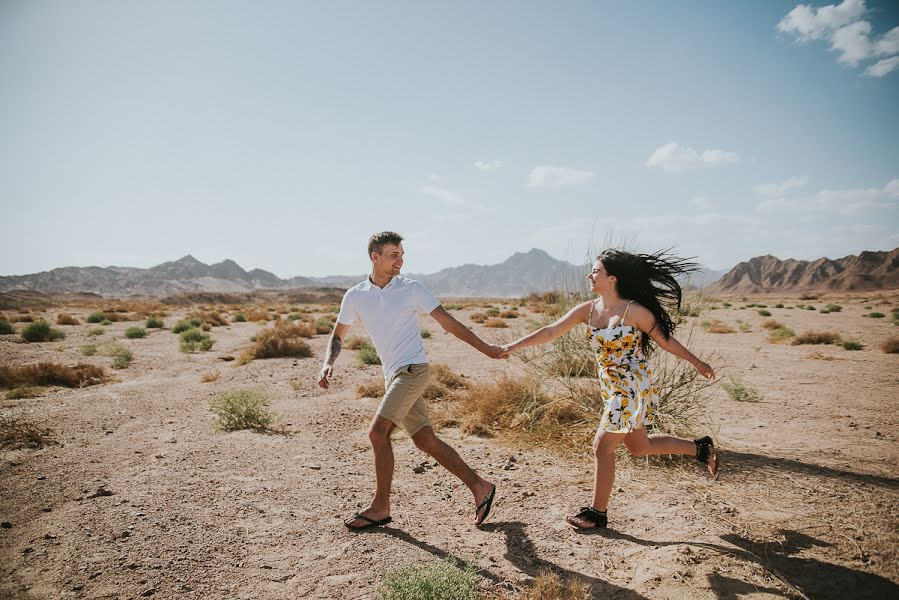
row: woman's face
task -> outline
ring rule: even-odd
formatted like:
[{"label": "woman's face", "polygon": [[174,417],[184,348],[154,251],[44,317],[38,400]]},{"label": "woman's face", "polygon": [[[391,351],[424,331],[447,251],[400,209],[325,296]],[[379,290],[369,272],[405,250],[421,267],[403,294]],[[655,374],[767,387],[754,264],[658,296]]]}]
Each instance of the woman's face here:
[{"label": "woman's face", "polygon": [[616,278],[608,274],[601,260],[596,260],[591,271],[587,276],[591,286],[591,290],[596,293],[600,293],[610,289],[614,289]]}]

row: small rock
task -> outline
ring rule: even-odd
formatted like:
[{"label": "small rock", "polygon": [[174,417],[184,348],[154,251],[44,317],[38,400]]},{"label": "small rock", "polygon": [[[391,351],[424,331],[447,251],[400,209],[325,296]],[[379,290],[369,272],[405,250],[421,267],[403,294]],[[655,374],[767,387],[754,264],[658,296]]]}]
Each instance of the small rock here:
[{"label": "small rock", "polygon": [[0,528],[6,529],[10,529],[12,526],[11,522],[6,521],[2,521],[4,522],[0,523]]},{"label": "small rock", "polygon": [[413,473],[420,474],[424,473],[425,472],[425,468],[421,466],[417,466],[412,468]]},{"label": "small rock", "polygon": [[148,597],[152,596],[156,593],[156,589],[152,587],[150,588],[141,593],[142,598],[143,597]]},{"label": "small rock", "polygon": [[107,489],[103,486],[100,486],[96,492],[86,497],[88,500],[93,498],[111,496],[116,493]]}]

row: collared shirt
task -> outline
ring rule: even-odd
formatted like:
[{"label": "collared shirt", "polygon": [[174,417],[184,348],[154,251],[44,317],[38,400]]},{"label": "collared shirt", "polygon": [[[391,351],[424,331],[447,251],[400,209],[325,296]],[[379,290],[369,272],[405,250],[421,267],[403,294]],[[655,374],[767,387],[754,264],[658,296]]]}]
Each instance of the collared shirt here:
[{"label": "collared shirt", "polygon": [[441,304],[422,283],[402,276],[397,276],[381,289],[368,279],[347,290],[343,298],[337,321],[342,324],[351,325],[359,318],[367,331],[382,362],[384,376],[387,380],[403,366],[428,362],[421,336],[418,313],[430,313]]}]

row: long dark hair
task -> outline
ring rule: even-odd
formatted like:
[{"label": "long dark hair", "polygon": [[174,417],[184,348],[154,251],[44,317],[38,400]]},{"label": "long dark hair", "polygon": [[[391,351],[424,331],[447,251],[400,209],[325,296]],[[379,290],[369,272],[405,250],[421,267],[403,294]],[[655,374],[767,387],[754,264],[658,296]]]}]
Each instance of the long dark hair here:
[{"label": "long dark hair", "polygon": [[[659,329],[666,340],[670,338],[677,325],[671,318],[669,311],[681,309],[682,289],[676,277],[683,277],[699,269],[697,263],[673,255],[664,250],[651,254],[639,254],[616,249],[609,249],[602,252],[597,258],[603,265],[607,273],[616,277],[616,291],[623,298],[637,302],[652,312],[656,320],[655,328]],[[651,338],[645,334],[641,340],[641,349],[648,354],[651,350]]]}]

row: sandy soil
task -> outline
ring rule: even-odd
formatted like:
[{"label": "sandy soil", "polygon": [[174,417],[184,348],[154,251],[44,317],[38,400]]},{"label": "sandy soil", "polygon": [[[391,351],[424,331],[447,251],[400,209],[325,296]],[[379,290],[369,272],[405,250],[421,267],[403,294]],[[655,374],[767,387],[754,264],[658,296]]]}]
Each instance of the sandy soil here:
[{"label": "sandy soil", "polygon": [[[899,332],[889,319],[864,318],[866,305],[887,314],[898,298],[887,293],[878,300],[831,296],[811,304],[836,301],[845,307],[840,314],[770,308],[776,318],[796,331],[829,330],[866,342],[865,350],[853,352],[834,346],[771,345],[756,310],[735,308],[759,296],[702,314],[739,328],[738,318],[752,330],[729,334],[695,333],[692,346],[728,364],[721,375],[738,377],[764,394],[761,403],[736,403],[717,385],[707,393],[709,421],[724,452],[721,479],[710,483],[699,466],[686,459],[672,465],[622,459],[610,512],[610,530],[593,534],[574,533],[562,518],[589,500],[592,477],[591,456],[566,460],[549,451],[510,447],[448,429],[440,432],[478,472],[498,484],[498,499],[487,525],[475,529],[470,495],[458,481],[419,452],[402,433],[395,437],[396,469],[391,526],[365,533],[347,532],[341,520],[370,501],[373,461],[365,432],[378,400],[356,398],[355,387],[379,376],[379,367],[357,367],[349,350],[340,357],[334,389],[325,393],[314,384],[327,337],[314,337],[315,358],[257,360],[240,368],[219,358],[238,355],[260,326],[249,322],[214,328],[212,352],[186,356],[171,331],[154,331],[146,339],[124,340],[121,333],[133,323],[113,323],[100,338],[87,338],[88,325],[62,326],[68,337],[59,343],[23,344],[14,336],[0,336],[0,362],[19,366],[40,361],[110,363],[108,357],[82,357],[78,347],[115,338],[134,350],[135,362],[111,383],[82,389],[53,389],[40,398],[2,401],[2,416],[32,419],[52,429],[58,443],[39,450],[4,451],[0,457],[0,520],[10,525],[0,530],[0,598],[372,598],[385,569],[447,555],[477,563],[486,589],[519,590],[546,568],[591,583],[594,598],[899,598],[899,443],[899,355],[882,354],[878,344]],[[223,390],[264,388],[284,423],[284,434],[215,432],[208,402]],[[522,372],[520,363],[490,361],[430,323],[429,356],[474,380],[487,380],[501,371]],[[201,384],[200,374],[220,370],[218,381]],[[474,330],[487,338],[504,333],[475,325]],[[466,323],[472,308],[455,313]],[[71,310],[82,322],[88,311]]]}]

